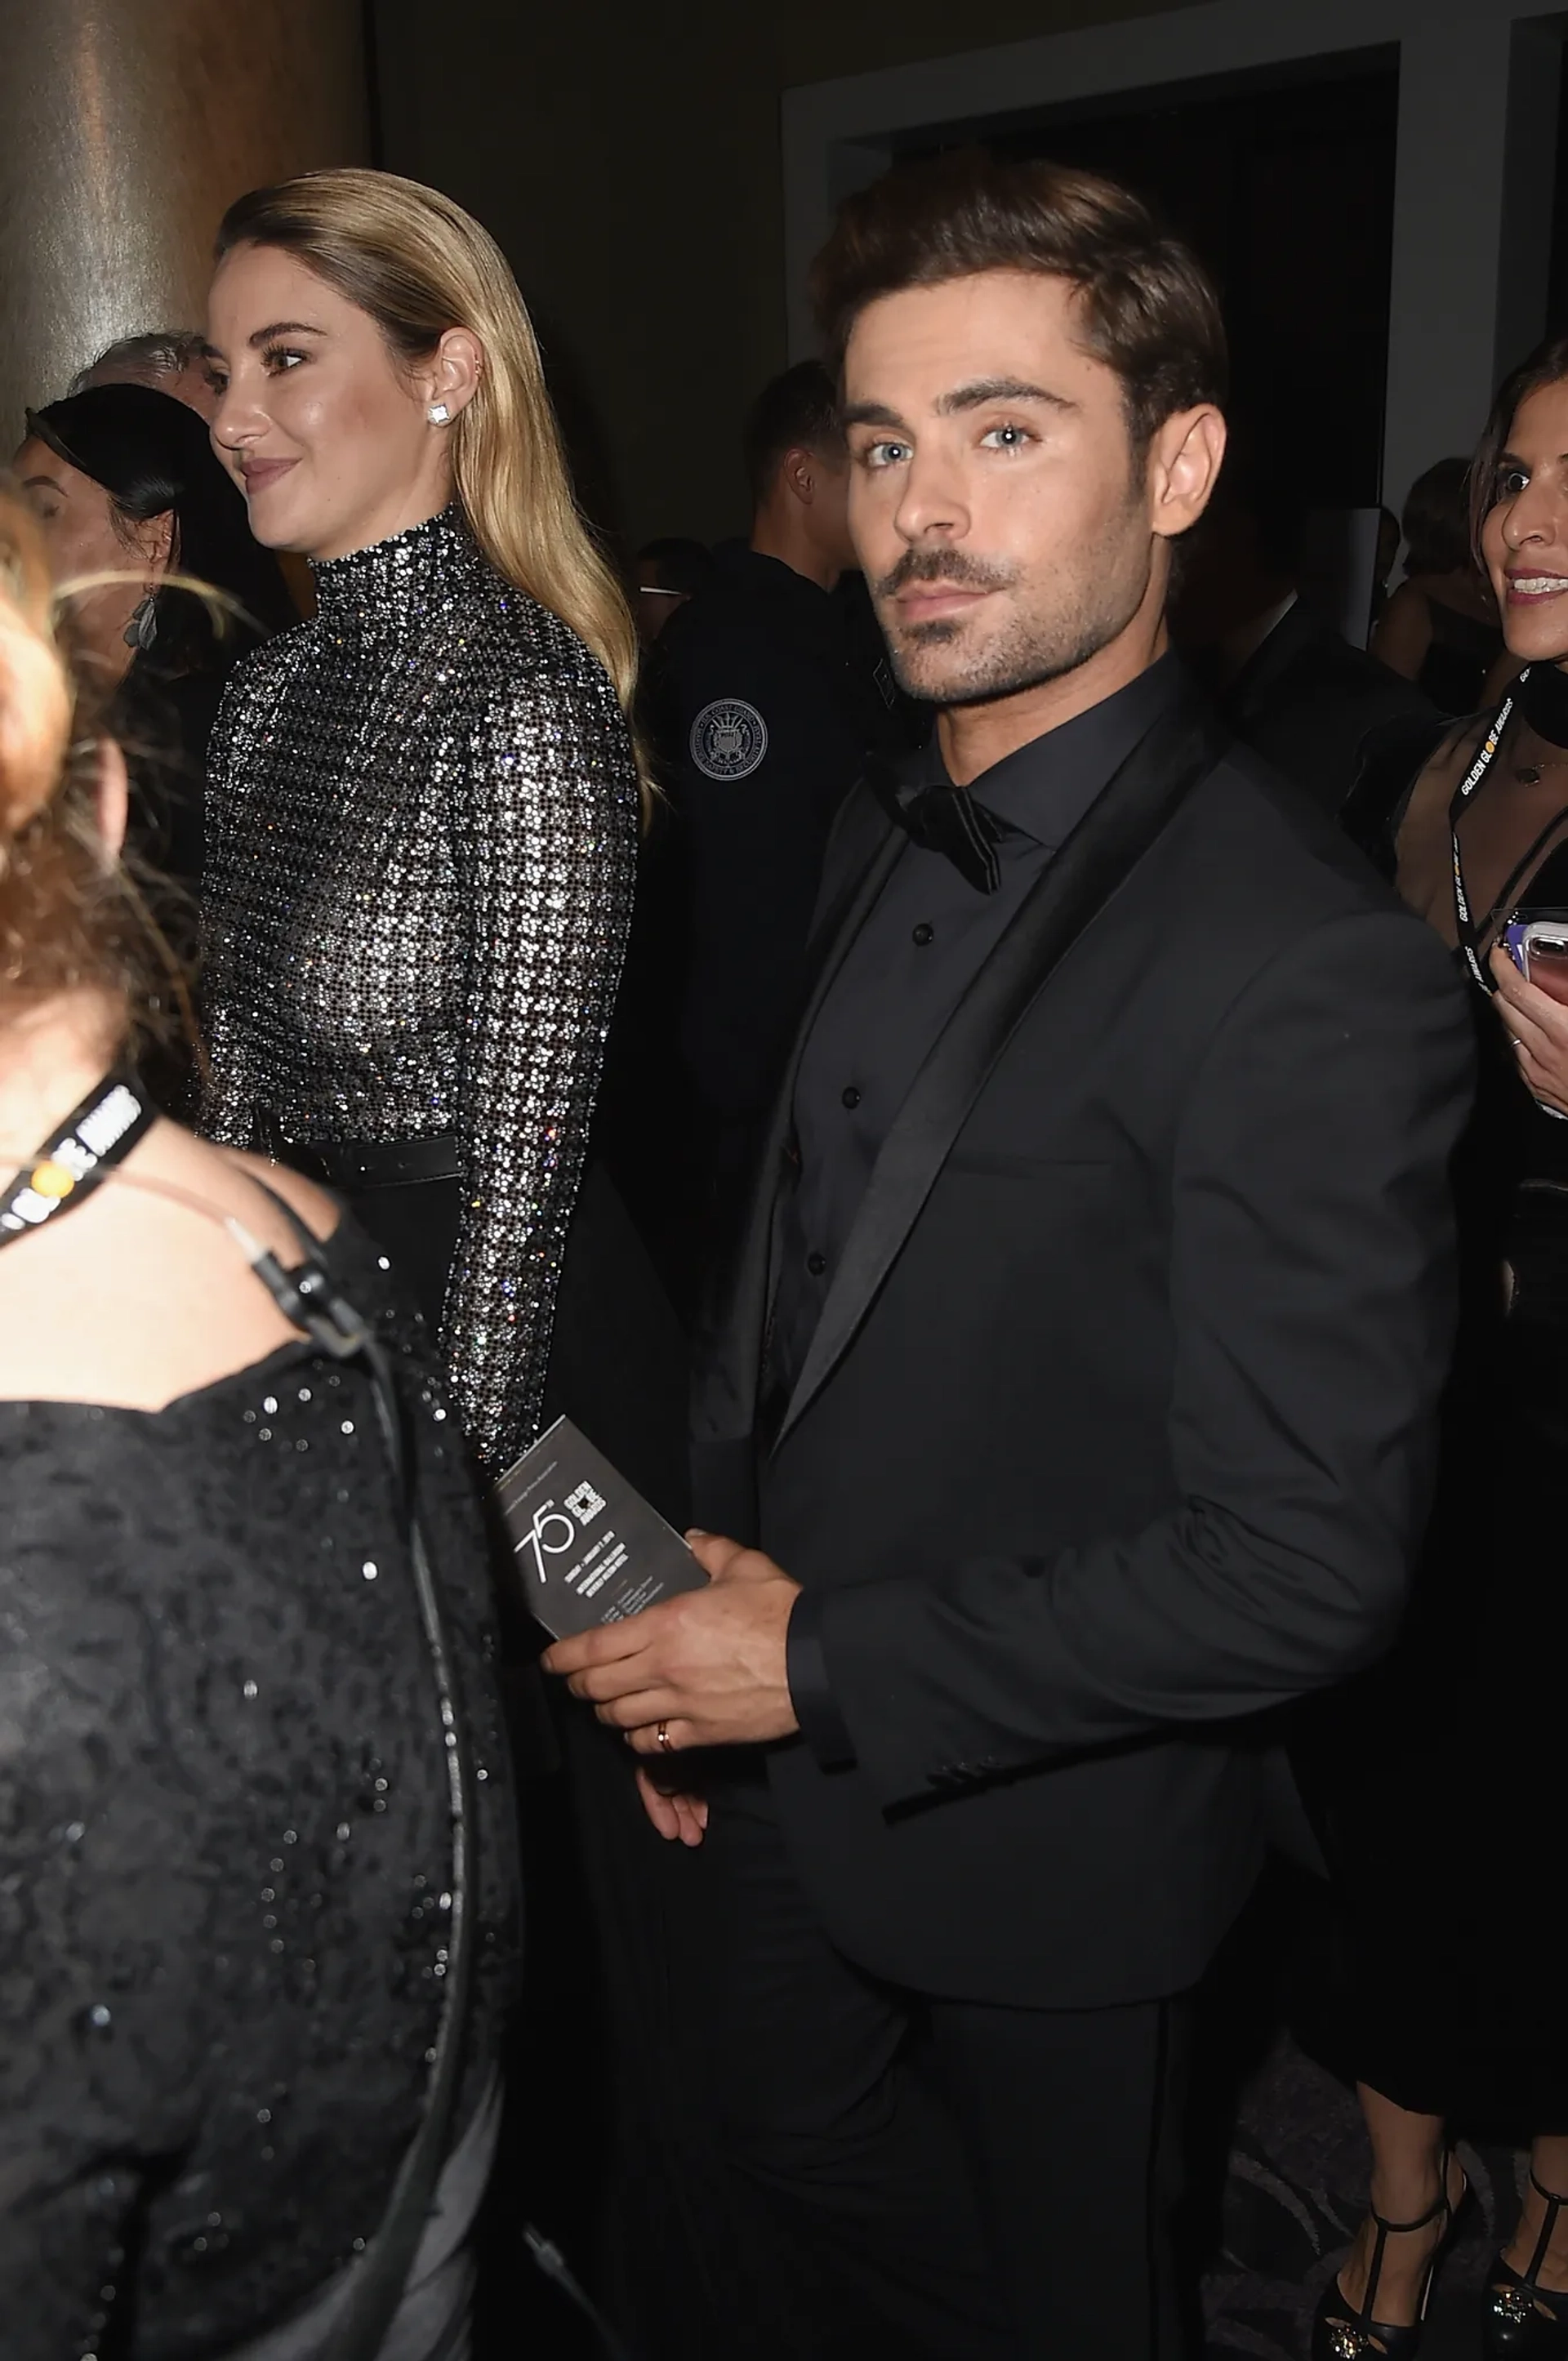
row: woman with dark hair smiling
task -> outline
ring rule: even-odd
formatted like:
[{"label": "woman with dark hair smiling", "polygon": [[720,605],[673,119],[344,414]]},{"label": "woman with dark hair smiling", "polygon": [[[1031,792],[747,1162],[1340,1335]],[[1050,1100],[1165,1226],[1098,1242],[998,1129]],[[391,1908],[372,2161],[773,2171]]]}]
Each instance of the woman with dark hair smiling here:
[{"label": "woman with dark hair smiling", "polygon": [[1469,1287],[1443,1455],[1442,1489],[1411,1627],[1363,1715],[1330,1802],[1331,1836],[1354,1960],[1354,2063],[1372,2147],[1371,2208],[1348,2261],[1323,2293],[1313,2351],[1321,2361],[1414,2354],[1435,2269],[1465,2182],[1450,2144],[1456,2131],[1497,2132],[1531,2147],[1521,2214],[1490,2275],[1484,2303],[1486,2356],[1568,2356],[1568,2071],[1552,1867],[1561,1847],[1560,1735],[1568,1613],[1562,1567],[1568,1472],[1568,335],[1541,346],[1500,388],[1471,471],[1473,530],[1520,675],[1498,708],[1453,730],[1416,782],[1395,829],[1398,890],[1451,947],[1473,984],[1482,1049],[1480,1100],[1458,1167]]},{"label": "woman with dark hair smiling", "polygon": [[[242,656],[298,618],[277,562],[250,533],[243,500],[215,456],[203,420],[185,403],[148,386],[96,385],[27,414],[28,434],[13,464],[38,517],[56,584],[91,583],[71,600],[70,620],[81,662],[130,762],[134,848],[155,866],[194,887],[203,859],[203,796],[207,743],[228,674]],[[206,585],[219,598],[205,600],[189,583]]]}]

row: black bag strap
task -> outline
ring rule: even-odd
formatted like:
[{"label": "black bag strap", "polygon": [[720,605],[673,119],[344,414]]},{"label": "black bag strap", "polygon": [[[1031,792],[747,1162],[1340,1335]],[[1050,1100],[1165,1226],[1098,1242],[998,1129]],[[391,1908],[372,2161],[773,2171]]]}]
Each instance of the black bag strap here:
[{"label": "black bag strap", "polygon": [[443,1996],[423,2114],[400,2165],[382,2222],[351,2271],[348,2290],[320,2361],[375,2361],[403,2296],[431,2212],[440,2174],[453,2147],[474,1978],[474,1906],[477,1831],[473,1767],[446,1623],[419,1514],[417,1469],[389,1353],[373,1326],[341,1293],[321,1242],[284,1198],[257,1180],[301,1242],[305,1260],[289,1270],[266,1255],[252,1265],[286,1317],[339,1359],[362,1359],[370,1376],[436,1686],[442,1741],[450,1783],[453,1839],[445,1959],[438,1963]]}]

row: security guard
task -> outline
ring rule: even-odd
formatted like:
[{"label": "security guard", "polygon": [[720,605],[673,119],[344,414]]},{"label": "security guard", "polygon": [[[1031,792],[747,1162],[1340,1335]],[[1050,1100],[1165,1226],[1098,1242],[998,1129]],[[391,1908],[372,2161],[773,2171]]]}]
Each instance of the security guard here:
[{"label": "security guard", "polygon": [[847,528],[849,461],[837,422],[835,388],[820,363],[802,363],[766,387],[745,423],[745,456],[754,508],[751,539],[719,546],[711,579],[672,617],[660,640],[651,716],[662,776],[670,796],[686,904],[687,957],[680,1021],[681,1046],[695,1103],[704,1174],[720,1213],[744,1178],[792,1028],[801,981],[802,956],[828,831],[837,808],[873,748],[906,746],[909,728],[877,634],[860,630],[846,594],[864,588],[839,578],[855,563]]}]

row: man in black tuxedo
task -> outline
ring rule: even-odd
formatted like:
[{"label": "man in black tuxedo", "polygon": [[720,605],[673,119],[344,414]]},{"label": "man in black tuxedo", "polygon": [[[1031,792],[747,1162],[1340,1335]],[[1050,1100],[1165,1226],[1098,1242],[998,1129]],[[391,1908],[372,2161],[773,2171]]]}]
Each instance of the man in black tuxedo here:
[{"label": "man in black tuxedo", "polygon": [[546,1662],[630,1738],[653,1823],[695,1850],[674,1857],[694,1938],[685,1966],[735,2178],[764,2205],[780,2259],[735,2345],[746,2354],[1131,2361],[1181,2349],[1168,2242],[1192,1993],[1261,1860],[1257,1717],[1374,1659],[1395,1626],[1425,1504],[1453,1305],[1446,1164],[1468,1103],[1467,1012],[1436,939],[1393,905],[1326,818],[1231,744],[1165,648],[1170,545],[1203,511],[1223,451],[1223,335],[1201,269],[1120,189],[1045,165],[958,156],[902,171],[850,199],[817,274],[854,466],[851,526],[903,684],[940,708],[930,756],[854,792],[831,843],[812,991],[780,1096],[734,1294],[708,1347],[699,1394],[697,1552],[711,1587],[553,1651]]},{"label": "man in black tuxedo", "polygon": [[1286,453],[1237,449],[1234,436],[1216,493],[1189,551],[1171,626],[1176,643],[1216,697],[1226,725],[1245,745],[1345,825],[1370,807],[1384,820],[1443,733],[1444,719],[1415,685],[1395,674],[1316,614],[1299,590],[1308,511]]}]

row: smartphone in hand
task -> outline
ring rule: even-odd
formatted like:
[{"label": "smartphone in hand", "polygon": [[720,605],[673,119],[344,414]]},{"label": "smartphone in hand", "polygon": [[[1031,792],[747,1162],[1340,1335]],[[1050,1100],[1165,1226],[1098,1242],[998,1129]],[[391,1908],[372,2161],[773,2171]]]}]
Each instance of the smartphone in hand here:
[{"label": "smartphone in hand", "polygon": [[1560,1003],[1568,1005],[1568,911],[1541,913],[1509,921],[1503,930],[1503,945],[1525,978]]}]

